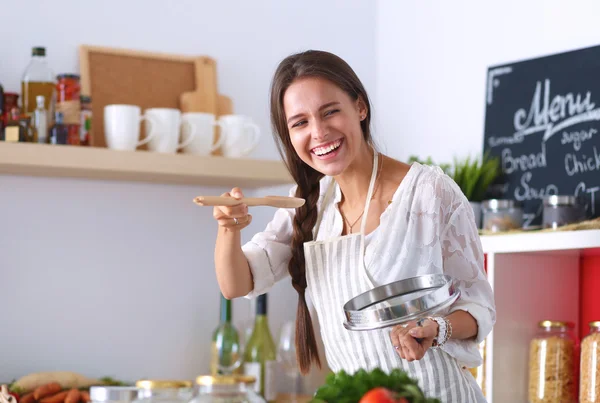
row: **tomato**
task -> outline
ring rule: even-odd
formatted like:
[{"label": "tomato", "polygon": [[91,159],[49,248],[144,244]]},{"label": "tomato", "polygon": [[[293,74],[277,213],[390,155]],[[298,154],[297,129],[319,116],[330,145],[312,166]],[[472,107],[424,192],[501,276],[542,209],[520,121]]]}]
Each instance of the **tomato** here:
[{"label": "tomato", "polygon": [[398,398],[394,392],[390,390],[383,387],[378,387],[371,390],[364,395],[361,399],[359,403],[408,403],[407,399],[403,397]]},{"label": "tomato", "polygon": [[15,396],[15,403],[19,401],[20,400],[20,396],[17,393],[13,392],[9,392],[9,394],[13,396],[14,398]]}]

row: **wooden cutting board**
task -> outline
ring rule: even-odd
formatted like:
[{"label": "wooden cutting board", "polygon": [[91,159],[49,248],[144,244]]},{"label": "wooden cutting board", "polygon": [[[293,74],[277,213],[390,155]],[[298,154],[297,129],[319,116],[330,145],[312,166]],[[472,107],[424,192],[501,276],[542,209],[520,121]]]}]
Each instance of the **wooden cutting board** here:
[{"label": "wooden cutting board", "polygon": [[180,101],[180,109],[184,112],[203,112],[217,115],[217,89],[216,62],[210,58],[204,57],[195,59],[195,77],[196,87],[194,91],[185,92],[181,94]]},{"label": "wooden cutting board", "polygon": [[[180,55],[156,53],[126,49],[80,45],[80,62],[82,95],[91,95],[94,121],[92,131],[92,146],[105,147],[103,111],[107,104],[130,104],[140,106],[142,110],[153,107],[180,108],[180,95],[185,92],[194,92],[199,88],[203,88],[203,108],[212,108],[213,113],[216,112],[217,104],[215,61],[208,57],[195,57]],[[199,78],[203,83],[196,83]],[[140,149],[147,148],[143,145]],[[210,91],[214,92],[211,96]]]},{"label": "wooden cutting board", "polygon": [[[195,63],[196,90],[182,93],[180,97],[180,109],[184,112],[201,112],[214,114],[217,118],[221,116],[233,113],[232,99],[224,95],[218,94],[217,85],[217,81],[216,64],[214,60],[204,57],[198,59]],[[219,129],[215,127],[214,139],[213,143],[217,142],[220,136]],[[213,155],[222,155],[222,150],[219,148],[211,153]]]}]

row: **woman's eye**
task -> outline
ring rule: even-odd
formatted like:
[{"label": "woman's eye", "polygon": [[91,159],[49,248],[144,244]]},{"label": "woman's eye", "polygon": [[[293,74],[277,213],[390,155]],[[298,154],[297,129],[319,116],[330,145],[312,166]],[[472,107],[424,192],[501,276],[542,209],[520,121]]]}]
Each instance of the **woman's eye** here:
[{"label": "woman's eye", "polygon": [[291,126],[294,128],[299,127],[305,124],[306,122],[306,120],[302,120],[297,122]]},{"label": "woman's eye", "polygon": [[335,109],[333,110],[328,111],[324,114],[327,116],[329,116],[338,112],[340,111],[337,109]]}]

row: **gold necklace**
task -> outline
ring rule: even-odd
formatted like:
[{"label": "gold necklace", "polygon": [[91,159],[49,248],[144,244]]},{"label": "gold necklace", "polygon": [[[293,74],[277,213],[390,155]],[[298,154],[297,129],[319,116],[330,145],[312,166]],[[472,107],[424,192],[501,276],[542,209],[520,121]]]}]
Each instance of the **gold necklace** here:
[{"label": "gold necklace", "polygon": [[[349,234],[352,234],[352,230],[354,225],[356,225],[357,221],[364,215],[365,210],[363,207],[363,210],[360,215],[356,218],[352,224],[349,222],[343,212],[340,210],[342,217],[346,223],[349,228]],[[383,163],[383,157],[382,159],[378,171],[376,178],[376,185],[374,189],[373,193],[371,197],[371,200],[373,200],[375,196],[379,186],[379,182],[378,179],[382,169]]]}]

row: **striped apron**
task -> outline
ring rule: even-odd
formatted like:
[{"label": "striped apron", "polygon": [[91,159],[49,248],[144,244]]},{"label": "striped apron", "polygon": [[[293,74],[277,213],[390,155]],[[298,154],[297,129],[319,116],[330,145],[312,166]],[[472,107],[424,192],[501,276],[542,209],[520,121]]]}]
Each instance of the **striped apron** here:
[{"label": "striped apron", "polygon": [[322,203],[314,232],[315,241],[304,244],[308,290],[318,316],[327,361],[330,368],[335,372],[342,370],[352,374],[362,368],[368,371],[379,368],[388,373],[397,368],[404,370],[417,381],[427,396],[438,398],[444,403],[477,403],[486,401],[470,372],[460,366],[458,362],[441,349],[429,349],[421,360],[409,362],[400,358],[392,346],[389,336],[391,328],[367,331],[349,331],[343,327],[344,318],[343,305],[352,297],[376,287],[364,262],[365,248],[365,228],[378,165],[377,153],[374,154],[374,163],[361,228],[359,233],[318,241],[317,232],[320,225],[323,211],[332,197],[334,186],[334,180],[328,188]]}]

